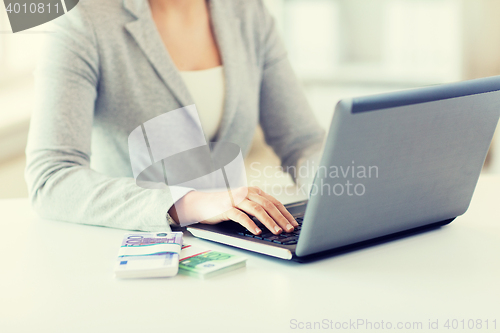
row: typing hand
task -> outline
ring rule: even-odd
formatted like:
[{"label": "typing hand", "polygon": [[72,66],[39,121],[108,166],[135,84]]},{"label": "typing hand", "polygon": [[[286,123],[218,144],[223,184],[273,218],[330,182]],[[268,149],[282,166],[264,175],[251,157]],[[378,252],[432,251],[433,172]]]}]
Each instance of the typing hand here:
[{"label": "typing hand", "polygon": [[[206,224],[215,224],[224,221],[231,220],[240,224],[256,235],[262,232],[247,214],[254,216],[266,226],[273,234],[277,235],[284,231],[289,232],[293,231],[298,224],[293,217],[279,201],[257,187],[250,187],[246,188],[240,188],[232,191],[233,197],[239,197],[244,196],[243,200],[234,205],[228,199],[228,192],[207,193],[194,191],[188,193],[175,204],[175,210],[172,206],[169,213],[175,221],[179,222],[179,216],[182,224],[198,222]],[[214,212],[213,217],[206,219],[201,216],[212,216],[209,212]],[[214,214],[221,211],[224,213]]]}]

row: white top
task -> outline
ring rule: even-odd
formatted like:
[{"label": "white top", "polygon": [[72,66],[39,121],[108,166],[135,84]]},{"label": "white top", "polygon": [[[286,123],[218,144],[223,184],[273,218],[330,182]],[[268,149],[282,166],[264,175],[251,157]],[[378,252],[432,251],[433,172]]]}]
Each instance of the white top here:
[{"label": "white top", "polygon": [[179,71],[193,99],[199,114],[201,124],[207,140],[213,139],[218,131],[223,112],[225,96],[225,81],[223,67],[219,66],[210,69],[194,71]]}]

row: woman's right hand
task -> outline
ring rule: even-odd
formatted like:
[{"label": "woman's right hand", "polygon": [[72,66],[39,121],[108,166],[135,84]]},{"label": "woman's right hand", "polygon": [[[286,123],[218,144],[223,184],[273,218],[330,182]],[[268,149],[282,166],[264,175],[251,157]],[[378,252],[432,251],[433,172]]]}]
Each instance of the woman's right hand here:
[{"label": "woman's right hand", "polygon": [[224,221],[231,220],[237,222],[256,235],[260,234],[262,231],[252,220],[247,214],[254,216],[274,234],[277,235],[283,231],[290,232],[299,225],[281,202],[257,187],[247,187],[232,190],[231,194],[233,198],[240,198],[235,205],[226,191],[222,192],[209,193],[194,191],[190,192],[176,202],[169,211],[170,216],[178,223],[182,226],[198,222],[206,224],[215,224]]}]

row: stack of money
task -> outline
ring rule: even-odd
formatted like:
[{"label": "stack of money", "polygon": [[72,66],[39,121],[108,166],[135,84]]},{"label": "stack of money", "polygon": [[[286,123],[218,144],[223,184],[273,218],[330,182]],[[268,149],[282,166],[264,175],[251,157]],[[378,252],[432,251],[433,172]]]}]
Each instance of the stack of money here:
[{"label": "stack of money", "polygon": [[115,274],[117,278],[131,278],[162,277],[175,276],[178,271],[179,254],[181,250],[182,240],[182,232],[174,232],[170,233],[138,233],[126,234],[120,248],[117,262],[115,268]]},{"label": "stack of money", "polygon": [[184,245],[181,251],[179,263],[179,273],[200,278],[208,278],[242,267],[246,266],[246,258],[239,256],[210,250],[202,249],[202,248],[190,245]]}]

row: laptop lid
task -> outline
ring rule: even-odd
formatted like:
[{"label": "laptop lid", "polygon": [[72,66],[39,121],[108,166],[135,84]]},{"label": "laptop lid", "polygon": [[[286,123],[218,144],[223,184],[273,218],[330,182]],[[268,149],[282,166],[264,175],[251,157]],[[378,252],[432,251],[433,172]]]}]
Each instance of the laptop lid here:
[{"label": "laptop lid", "polygon": [[500,76],[482,79],[373,96],[343,100],[336,107],[322,157],[311,192],[296,252],[299,257],[446,220],[463,214],[467,209],[480,173],[500,115]]}]

